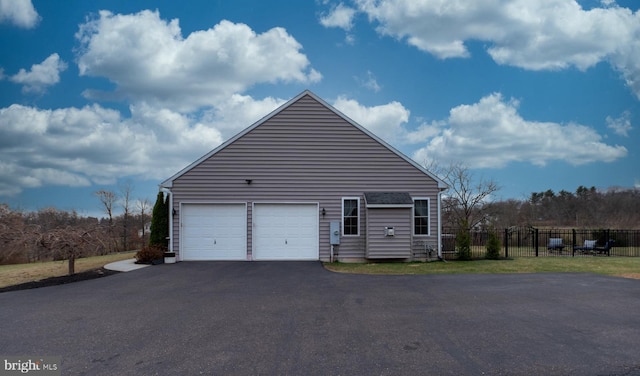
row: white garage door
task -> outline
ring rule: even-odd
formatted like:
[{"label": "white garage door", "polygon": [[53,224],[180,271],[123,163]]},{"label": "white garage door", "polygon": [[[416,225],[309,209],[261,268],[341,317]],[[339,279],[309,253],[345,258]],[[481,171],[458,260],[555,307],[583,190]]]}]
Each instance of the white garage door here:
[{"label": "white garage door", "polygon": [[318,204],[255,204],[253,211],[254,224],[253,229],[253,259],[258,260],[319,260],[318,219]]},{"label": "white garage door", "polygon": [[246,205],[242,204],[183,204],[181,210],[181,240],[180,255],[182,260],[246,260],[246,241],[247,237],[246,232],[247,225],[246,214]]}]

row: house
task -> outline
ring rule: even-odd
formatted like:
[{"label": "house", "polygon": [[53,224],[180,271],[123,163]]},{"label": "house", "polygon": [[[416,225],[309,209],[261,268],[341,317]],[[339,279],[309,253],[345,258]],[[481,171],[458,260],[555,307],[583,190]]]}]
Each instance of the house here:
[{"label": "house", "polygon": [[145,236],[148,236],[151,232],[151,222],[145,222],[143,228],[138,230],[138,237],[141,238]]},{"label": "house", "polygon": [[196,260],[321,260],[360,261],[370,259],[390,259],[411,260],[423,256],[427,246],[440,250],[440,193],[448,187],[443,181],[331,106],[310,91],[305,91],[160,184],[170,198],[170,251],[175,252],[179,261]]}]

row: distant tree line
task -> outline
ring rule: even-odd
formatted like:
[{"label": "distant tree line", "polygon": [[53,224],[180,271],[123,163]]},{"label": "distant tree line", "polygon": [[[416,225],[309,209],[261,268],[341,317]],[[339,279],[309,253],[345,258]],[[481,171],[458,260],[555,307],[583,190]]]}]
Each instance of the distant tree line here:
[{"label": "distant tree line", "polygon": [[[640,229],[640,189],[633,189],[611,188],[604,190],[599,190],[594,187],[579,186],[574,193],[564,190],[557,193],[551,190],[531,193],[530,198],[520,200],[512,199],[500,201],[485,202],[475,210],[483,215],[478,216],[481,220],[476,222],[475,227],[491,227],[500,229],[515,226],[550,227],[582,228]],[[455,217],[449,212],[443,213],[445,226],[455,227]]]},{"label": "distant tree line", "polygon": [[444,167],[433,162],[424,164],[427,169],[436,173],[449,187],[442,196],[442,220],[444,233],[457,234],[474,230],[497,230],[514,226],[527,227],[557,227],[583,229],[622,229],[633,230],[640,229],[640,188],[629,188],[611,187],[603,190],[592,187],[580,186],[573,192],[562,190],[557,193],[550,189],[542,192],[532,192],[528,198],[519,199],[495,200],[500,187],[494,180],[475,176],[471,170],[463,164],[451,164]]},{"label": "distant tree line", "polygon": [[144,244],[148,238],[148,234],[142,234],[144,227],[143,222],[148,222],[150,216],[145,213],[145,220],[141,214],[130,215],[128,219],[131,223],[127,224],[127,234],[114,232],[116,228],[125,229],[125,219],[123,215],[113,217],[110,222],[107,218],[84,217],[73,211],[64,211],[53,208],[47,208],[32,212],[24,212],[10,209],[6,204],[0,204],[0,264],[20,263],[67,259],[60,248],[66,248],[60,243],[64,240],[72,243],[71,239],[82,235],[77,244],[74,251],[79,255],[87,256],[92,255],[100,255],[134,249]]},{"label": "distant tree line", "polygon": [[[11,209],[7,204],[0,204],[0,264],[10,264],[57,260],[69,260],[69,274],[74,274],[74,263],[77,258],[139,249],[143,248],[149,243],[150,233],[149,229],[152,221],[151,207],[147,199],[131,200],[131,186],[127,185],[119,192],[100,190],[95,193],[106,216],[101,218],[81,216],[75,211],[65,211],[54,208],[46,208],[31,212],[27,212]],[[161,201],[160,208],[156,214],[164,218],[155,226],[157,231],[163,231],[160,237],[164,240],[155,242],[166,245],[168,205],[163,195],[159,194],[157,199]],[[113,213],[120,210],[120,215]]]}]

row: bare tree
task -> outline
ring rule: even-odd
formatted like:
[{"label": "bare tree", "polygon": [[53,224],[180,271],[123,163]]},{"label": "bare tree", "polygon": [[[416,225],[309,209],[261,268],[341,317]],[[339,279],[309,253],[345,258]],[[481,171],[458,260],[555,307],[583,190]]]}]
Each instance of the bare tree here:
[{"label": "bare tree", "polygon": [[483,223],[488,220],[490,213],[490,209],[489,202],[493,194],[497,192],[500,188],[496,182],[491,179],[476,178],[467,166],[459,163],[454,163],[445,168],[440,168],[433,163],[429,169],[437,174],[449,185],[449,189],[445,194],[443,201],[443,207],[444,211],[452,225],[468,229],[473,228]]},{"label": "bare tree", "polygon": [[145,225],[147,221],[148,217],[148,213],[151,208],[150,201],[146,198],[142,199],[137,199],[136,206],[140,214],[140,222],[142,238],[142,245],[145,246],[146,244],[146,240]]},{"label": "bare tree", "polygon": [[111,224],[113,223],[113,208],[117,200],[117,196],[114,192],[103,189],[94,193],[99,199],[102,205],[105,212],[106,213]]},{"label": "bare tree", "polygon": [[99,253],[97,248],[104,247],[104,245],[96,235],[97,231],[96,227],[87,228],[80,226],[68,226],[66,227],[53,229],[42,234],[39,240],[40,245],[53,255],[56,258],[64,259],[68,260],[68,274],[71,275],[75,274],[75,263],[76,259],[89,254]]},{"label": "bare tree", "polygon": [[37,247],[37,241],[39,234],[39,226],[35,224],[26,223],[24,213],[13,211],[5,204],[0,204],[0,264],[6,264],[30,262],[40,260],[42,255],[36,251]]},{"label": "bare tree", "polygon": [[122,238],[123,250],[128,250],[129,242],[128,236],[129,234],[129,223],[131,211],[131,196],[133,188],[132,184],[129,181],[120,187],[121,206],[123,210],[122,229]]},{"label": "bare tree", "polygon": [[[117,201],[117,196],[114,192],[103,189],[96,192],[95,193],[102,205],[104,210],[108,217],[109,224],[108,233],[110,239],[113,239],[113,212],[114,206]],[[109,252],[113,251],[113,241],[110,241],[109,246]]]}]

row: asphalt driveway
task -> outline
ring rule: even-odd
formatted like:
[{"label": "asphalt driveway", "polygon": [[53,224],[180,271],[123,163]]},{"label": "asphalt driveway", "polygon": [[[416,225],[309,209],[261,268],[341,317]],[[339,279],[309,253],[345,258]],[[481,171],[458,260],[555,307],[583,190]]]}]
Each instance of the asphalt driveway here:
[{"label": "asphalt driveway", "polygon": [[62,356],[62,375],[392,375],[405,374],[534,375],[640,375],[640,280],[581,274],[388,276],[345,275],[328,272],[318,262],[185,262],[176,264],[156,266],[94,280],[65,285],[0,294],[0,355]]}]

